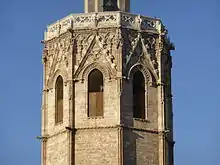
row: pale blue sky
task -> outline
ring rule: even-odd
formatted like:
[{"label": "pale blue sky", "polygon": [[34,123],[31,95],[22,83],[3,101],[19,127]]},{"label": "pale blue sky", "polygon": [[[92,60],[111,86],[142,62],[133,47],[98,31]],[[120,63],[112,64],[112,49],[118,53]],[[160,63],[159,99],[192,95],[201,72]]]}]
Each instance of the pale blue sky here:
[{"label": "pale blue sky", "polygon": [[[219,106],[220,100],[220,90],[219,86],[220,82],[219,68],[220,64],[219,44],[220,14],[220,1],[214,0],[132,0],[132,12],[143,15],[160,17],[168,28],[171,39],[176,44],[176,51],[172,52],[173,60],[173,81],[175,138],[176,142],[175,151],[175,161],[176,165],[220,165],[220,134],[219,123],[220,110]],[[83,0],[38,0],[34,1],[26,0],[0,0],[0,53],[1,57],[0,62],[0,106],[1,115],[0,126],[0,165],[40,165],[40,142],[34,139],[40,134],[40,116],[42,81],[42,66],[41,62],[42,48],[40,42],[43,38],[43,33],[47,24],[49,24],[71,13],[76,13],[83,12]]]}]

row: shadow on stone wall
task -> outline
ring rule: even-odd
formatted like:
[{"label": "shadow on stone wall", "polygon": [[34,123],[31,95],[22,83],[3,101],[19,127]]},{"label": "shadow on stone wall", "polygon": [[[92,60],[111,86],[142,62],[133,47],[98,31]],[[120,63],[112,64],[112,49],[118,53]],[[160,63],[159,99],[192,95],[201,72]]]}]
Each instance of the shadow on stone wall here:
[{"label": "shadow on stone wall", "polygon": [[134,130],[129,129],[125,129],[124,132],[124,164],[129,165],[138,165],[137,160],[137,153],[138,155],[137,150],[138,150],[137,145],[137,141],[141,139],[144,139],[144,137],[134,132],[132,131]]}]

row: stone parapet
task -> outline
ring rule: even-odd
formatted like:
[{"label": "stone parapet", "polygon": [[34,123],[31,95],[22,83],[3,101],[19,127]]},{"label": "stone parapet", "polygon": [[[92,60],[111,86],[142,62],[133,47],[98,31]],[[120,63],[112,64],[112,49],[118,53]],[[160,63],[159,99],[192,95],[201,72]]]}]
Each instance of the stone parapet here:
[{"label": "stone parapet", "polygon": [[153,33],[161,33],[162,30],[164,26],[160,20],[161,19],[147,17],[119,11],[115,12],[108,12],[90,13],[76,14],[72,14],[60,20],[59,20],[52,24],[48,26],[47,27],[44,37],[44,41],[50,40],[71,29],[74,30],[90,29],[109,28],[114,27],[119,28],[119,27],[131,29],[136,30],[146,31],[150,31]]}]

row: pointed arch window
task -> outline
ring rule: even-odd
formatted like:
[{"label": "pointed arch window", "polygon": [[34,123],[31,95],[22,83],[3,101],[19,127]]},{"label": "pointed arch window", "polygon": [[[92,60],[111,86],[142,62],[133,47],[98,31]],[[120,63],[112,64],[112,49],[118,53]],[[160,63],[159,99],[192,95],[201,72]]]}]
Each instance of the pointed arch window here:
[{"label": "pointed arch window", "polygon": [[60,76],[59,76],[56,81],[55,90],[55,123],[58,123],[63,121],[63,78]]},{"label": "pointed arch window", "polygon": [[95,69],[89,74],[88,81],[88,116],[91,117],[99,116],[103,116],[103,94],[104,90],[103,85],[103,76],[101,72],[99,70]]},{"label": "pointed arch window", "polygon": [[145,80],[143,75],[141,71],[137,71],[133,76],[133,116],[134,118],[138,118],[145,119]]}]

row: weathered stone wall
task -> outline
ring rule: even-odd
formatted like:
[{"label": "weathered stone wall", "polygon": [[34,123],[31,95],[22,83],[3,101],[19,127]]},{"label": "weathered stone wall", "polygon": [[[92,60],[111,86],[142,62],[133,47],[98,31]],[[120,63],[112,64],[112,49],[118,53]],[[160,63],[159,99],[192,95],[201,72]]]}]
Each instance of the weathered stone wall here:
[{"label": "weathered stone wall", "polygon": [[68,135],[66,131],[64,132],[62,132],[52,137],[47,140],[46,153],[46,164],[49,165],[67,165],[68,163],[68,152],[69,148]]},{"label": "weathered stone wall", "polygon": [[77,82],[75,85],[75,127],[78,128],[84,128],[99,127],[114,126],[119,125],[119,102],[117,88],[117,83],[116,79],[111,81],[105,80],[104,85],[104,116],[102,117],[88,117],[88,105],[87,92],[88,90],[87,85],[87,81],[81,82]]},{"label": "weathered stone wall", "polygon": [[55,124],[55,88],[51,89],[48,93],[48,107],[47,112],[47,133],[49,136],[52,135],[56,134],[62,131],[67,126],[69,126],[69,101],[68,97],[69,93],[69,88],[68,86],[64,86],[64,90],[63,107],[63,122]]},{"label": "weathered stone wall", "polygon": [[142,131],[137,131],[130,129],[125,129],[124,132],[124,164],[127,165],[158,165],[159,163],[159,157],[158,148],[159,150],[158,141],[158,135],[156,134],[151,133]]},{"label": "weathered stone wall", "polygon": [[117,128],[105,128],[101,129],[91,129],[79,130],[76,132],[75,139],[75,161],[76,165],[118,165],[119,159],[119,147],[118,132]]},{"label": "weathered stone wall", "polygon": [[132,126],[136,128],[143,128],[153,130],[158,130],[158,89],[148,84],[146,84],[146,90],[145,101],[146,99],[145,106],[145,111],[146,116],[144,120],[133,119],[133,111],[132,107],[133,105],[132,82],[130,81],[128,82],[124,82],[123,84],[123,88],[121,98],[121,113],[122,123],[127,126]]},{"label": "weathered stone wall", "polygon": [[[45,154],[46,160],[46,164],[49,165],[55,165],[68,164],[69,160],[68,158],[69,156],[68,149],[69,151],[69,145],[68,132],[65,127],[69,126],[70,122],[69,118],[70,116],[69,94],[69,84],[62,84],[64,85],[63,110],[63,122],[57,123],[55,123],[55,83],[52,84],[53,88],[47,91],[46,96],[47,99],[46,104],[47,102],[46,116],[43,116],[46,118],[46,122],[45,126],[46,130],[46,134],[44,134],[46,137],[46,156]],[[62,76],[65,81],[65,77],[61,74],[57,74]],[[56,77],[55,76],[54,81],[56,81]]]},{"label": "weathered stone wall", "polygon": [[129,126],[133,126],[133,109],[132,111],[133,99],[132,101],[133,97],[132,96],[133,92],[132,88],[132,84],[131,82],[129,83],[124,80],[123,83],[122,93],[121,98],[121,109],[120,107],[121,115],[121,121],[124,125]]},{"label": "weathered stone wall", "polygon": [[147,93],[146,98],[147,96],[146,111],[146,120],[142,120],[134,119],[133,126],[136,128],[140,128],[140,129],[144,128],[145,129],[157,131],[158,129],[158,101],[157,103],[158,95],[157,89],[156,87],[148,86],[148,91],[145,93]]},{"label": "weathered stone wall", "polygon": [[[124,138],[124,165],[159,165],[159,141],[157,132],[158,130],[158,101],[157,103],[158,93],[157,88],[150,85],[146,83],[146,96],[145,94],[146,100],[145,104],[146,112],[146,119],[133,119],[132,98],[132,84],[130,81],[129,83],[125,82],[123,88],[123,93],[121,99],[121,108],[122,120],[124,125],[131,128],[125,128],[123,136]],[[139,132],[134,130],[139,129]]]}]

